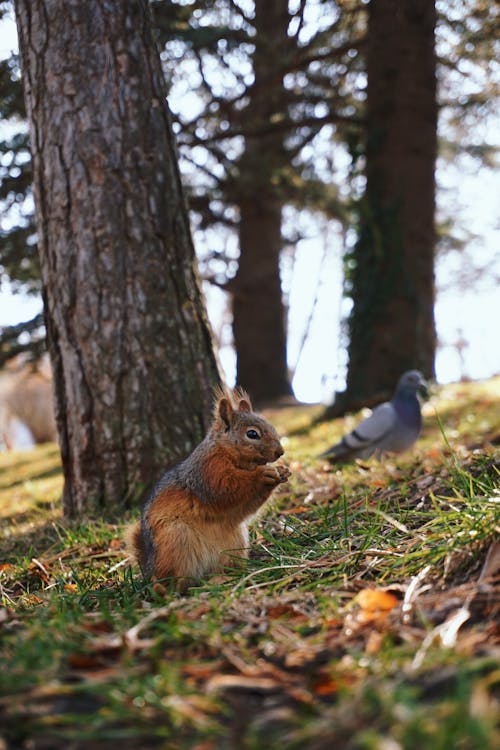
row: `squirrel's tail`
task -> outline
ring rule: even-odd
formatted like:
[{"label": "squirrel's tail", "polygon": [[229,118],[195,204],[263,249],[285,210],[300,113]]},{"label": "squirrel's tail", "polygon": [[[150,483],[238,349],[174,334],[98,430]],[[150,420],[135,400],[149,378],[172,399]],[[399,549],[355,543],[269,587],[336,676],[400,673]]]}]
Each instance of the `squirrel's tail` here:
[{"label": "squirrel's tail", "polygon": [[125,538],[127,549],[129,554],[136,559],[140,566],[144,569],[146,558],[146,553],[141,528],[141,522],[137,520],[137,522],[127,527],[125,531]]}]

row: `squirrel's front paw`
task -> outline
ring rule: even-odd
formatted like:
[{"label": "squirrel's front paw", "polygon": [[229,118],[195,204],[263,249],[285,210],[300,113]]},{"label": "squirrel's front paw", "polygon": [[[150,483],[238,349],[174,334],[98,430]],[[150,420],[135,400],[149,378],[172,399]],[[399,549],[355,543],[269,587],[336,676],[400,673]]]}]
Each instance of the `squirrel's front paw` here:
[{"label": "squirrel's front paw", "polygon": [[282,482],[286,482],[291,473],[287,466],[281,465],[275,466],[267,466],[263,467],[262,472],[262,480],[264,484],[272,485],[275,486]]}]

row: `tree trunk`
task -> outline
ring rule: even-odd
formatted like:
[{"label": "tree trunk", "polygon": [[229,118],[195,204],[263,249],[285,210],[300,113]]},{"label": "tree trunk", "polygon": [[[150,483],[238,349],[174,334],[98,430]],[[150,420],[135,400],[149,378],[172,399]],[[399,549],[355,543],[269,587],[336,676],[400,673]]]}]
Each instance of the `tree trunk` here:
[{"label": "tree trunk", "polygon": [[437,143],[436,64],[434,42],[435,13],[434,0],[370,0],[367,59],[368,91],[367,107],[366,192],[361,204],[360,235],[353,255],[354,267],[349,283],[354,306],[351,314],[347,389],[333,408],[339,411],[357,408],[360,404],[391,393],[399,377],[407,369],[418,368],[428,377],[433,377],[436,337],[434,320],[435,170]]},{"label": "tree trunk", "polygon": [[233,332],[237,357],[237,382],[248,389],[255,401],[261,404],[291,393],[288,377],[286,355],[286,330],[280,278],[281,226],[281,203],[269,199],[265,206],[259,198],[254,200],[241,200],[240,205],[240,221],[239,234],[241,251],[237,278],[234,285],[233,304]]},{"label": "tree trunk", "polygon": [[[288,163],[282,135],[264,134],[246,137],[244,153],[241,158],[239,181],[236,187],[240,216],[239,233],[240,255],[238,272],[231,286],[233,297],[233,332],[237,357],[237,382],[247,389],[256,402],[266,402],[291,393],[288,375],[286,352],[286,325],[280,278],[280,255],[282,248],[281,226],[283,201],[279,187],[280,172]],[[277,60],[281,64],[290,44],[287,34],[289,20],[288,0],[255,0],[255,51],[253,56],[254,84],[249,91],[249,103],[245,111],[245,119],[252,129],[263,131],[272,126],[273,118],[279,116],[283,103],[283,76],[276,74]]]},{"label": "tree trunk", "polygon": [[97,507],[113,511],[133,501],[167,465],[185,456],[202,437],[211,412],[211,387],[219,380],[211,339],[196,274],[193,249],[181,185],[159,58],[152,39],[147,0],[15,0],[33,159],[38,242],[41,260],[48,342],[54,372],[57,422],[65,477],[63,503],[67,516],[79,516]]}]

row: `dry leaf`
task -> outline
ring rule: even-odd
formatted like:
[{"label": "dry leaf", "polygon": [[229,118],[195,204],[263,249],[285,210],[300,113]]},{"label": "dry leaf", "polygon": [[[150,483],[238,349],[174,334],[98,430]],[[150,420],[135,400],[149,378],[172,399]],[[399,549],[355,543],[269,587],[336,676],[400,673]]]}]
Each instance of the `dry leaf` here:
[{"label": "dry leaf", "polygon": [[324,625],[328,628],[338,628],[342,626],[343,622],[340,618],[329,618],[324,621]]},{"label": "dry leaf", "polygon": [[102,665],[103,661],[99,655],[95,654],[73,653],[68,656],[67,660],[68,664],[72,669],[83,670],[95,669]]},{"label": "dry leaf", "polygon": [[44,600],[36,595],[37,594],[29,594],[26,601],[31,605],[37,605],[42,604]]},{"label": "dry leaf", "polygon": [[427,452],[427,457],[433,460],[437,460],[441,461],[442,460],[442,456],[440,448],[436,447],[431,447]]},{"label": "dry leaf", "polygon": [[399,604],[399,600],[395,595],[383,590],[373,589],[364,589],[357,594],[350,603],[349,608],[358,607],[354,612],[349,612],[345,619],[345,631],[348,634],[359,629],[359,627],[370,623],[379,623],[384,621],[392,609]]},{"label": "dry leaf", "polygon": [[470,617],[470,613],[468,609],[464,607],[462,607],[452,616],[445,621],[437,630],[439,631],[439,635],[442,645],[449,648],[455,646],[459,629]]},{"label": "dry leaf", "polygon": [[430,646],[437,640],[446,648],[451,648],[456,647],[458,632],[461,627],[470,617],[470,612],[466,607],[461,607],[443,623],[435,628],[426,635],[418,652],[416,653],[412,663],[412,669],[416,670],[421,666]]},{"label": "dry leaf", "polygon": [[298,506],[293,508],[285,509],[280,510],[280,515],[296,515],[301,514],[306,512],[310,512],[310,508],[308,508],[305,506]]},{"label": "dry leaf", "polygon": [[315,694],[319,696],[326,696],[331,695],[338,692],[339,687],[338,683],[334,680],[327,674],[320,674],[316,679],[313,684],[312,689]]},{"label": "dry leaf", "polygon": [[[196,607],[191,610],[187,611],[178,610],[176,614],[178,619],[181,620],[197,621],[205,614],[207,614],[210,610],[210,605],[207,603],[202,603]],[[215,577],[211,577],[211,582],[214,582]]]},{"label": "dry leaf", "polygon": [[378,489],[385,488],[387,485],[387,481],[382,479],[376,479],[376,478],[371,480],[367,483],[368,485],[371,489]]},{"label": "dry leaf", "polygon": [[35,558],[34,557],[28,567],[29,572],[33,575],[39,577],[45,584],[49,584],[50,576],[48,566],[44,565],[42,562]]},{"label": "dry leaf", "polygon": [[415,484],[418,489],[420,490],[424,489],[428,487],[435,482],[435,478],[432,474],[429,474],[425,475],[421,478],[417,480]]},{"label": "dry leaf", "polygon": [[375,589],[364,589],[355,596],[352,603],[357,605],[363,610],[369,612],[387,612],[389,611],[399,604],[398,598],[393,594],[387,591]]},{"label": "dry leaf", "polygon": [[316,660],[318,654],[324,647],[320,644],[311,645],[307,644],[303,644],[296,647],[287,653],[285,659],[285,666],[292,669],[304,667],[306,665]]},{"label": "dry leaf", "polygon": [[123,649],[124,643],[122,636],[109,634],[107,635],[98,636],[90,641],[88,645],[89,650],[95,653],[99,652],[108,654],[119,652]]},{"label": "dry leaf", "polygon": [[107,621],[103,620],[88,619],[83,622],[82,626],[85,631],[96,634],[109,633],[113,632],[113,628],[112,624]]},{"label": "dry leaf", "polygon": [[313,487],[305,497],[303,502],[307,505],[312,503],[316,504],[327,503],[337,498],[341,493],[342,489],[339,483],[329,483],[327,484]]},{"label": "dry leaf", "polygon": [[376,630],[371,630],[366,641],[365,648],[365,653],[370,656],[372,656],[380,652],[381,647],[383,642],[383,634]]},{"label": "dry leaf", "polygon": [[72,583],[67,583],[65,584],[64,585],[64,590],[70,592],[74,593],[78,592],[78,587],[76,584]]},{"label": "dry leaf", "polygon": [[205,681],[214,676],[221,668],[224,662],[221,659],[216,661],[212,661],[208,663],[194,663],[185,665],[182,670],[183,675],[189,679],[197,681],[201,680]]},{"label": "dry leaf", "polygon": [[479,579],[481,581],[485,578],[491,577],[497,574],[500,570],[500,541],[494,541],[489,548],[483,567],[480,574]]},{"label": "dry leaf", "polygon": [[266,614],[271,619],[277,619],[286,615],[288,619],[299,620],[305,620],[308,618],[304,614],[296,610],[294,606],[290,604],[279,604],[268,608]]},{"label": "dry leaf", "polygon": [[279,689],[279,683],[273,679],[265,677],[249,677],[242,675],[219,674],[210,679],[206,685],[206,690],[208,694],[222,690],[229,689],[238,689],[262,692],[270,692]]}]

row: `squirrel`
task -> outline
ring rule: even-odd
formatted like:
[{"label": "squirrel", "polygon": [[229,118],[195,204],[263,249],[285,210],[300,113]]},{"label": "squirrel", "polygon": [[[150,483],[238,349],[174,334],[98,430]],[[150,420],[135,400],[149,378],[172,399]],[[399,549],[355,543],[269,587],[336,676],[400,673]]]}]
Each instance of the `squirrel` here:
[{"label": "squirrel", "polygon": [[291,471],[283,464],[271,466],[284,452],[276,431],[268,421],[254,412],[248,394],[239,388],[232,391],[217,389],[213,421],[206,436],[186,459],[166,472],[154,488],[143,509],[141,520],[128,530],[129,547],[147,577],[151,578],[160,594],[165,592],[158,580],[174,576],[178,592],[185,592],[191,581],[211,573],[222,572],[226,566],[235,563],[235,558],[248,558],[248,521],[264,503],[277,485],[287,481]]}]

